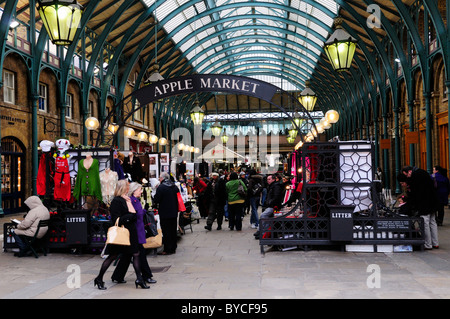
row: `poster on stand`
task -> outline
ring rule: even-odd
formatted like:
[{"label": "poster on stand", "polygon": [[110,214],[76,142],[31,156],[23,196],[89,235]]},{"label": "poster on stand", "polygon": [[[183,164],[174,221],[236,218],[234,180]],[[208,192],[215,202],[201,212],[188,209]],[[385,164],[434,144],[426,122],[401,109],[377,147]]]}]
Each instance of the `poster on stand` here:
[{"label": "poster on stand", "polygon": [[186,178],[189,179],[193,179],[194,175],[194,163],[186,163]]},{"label": "poster on stand", "polygon": [[154,154],[149,154],[149,177],[150,179],[154,178],[159,179],[160,172],[159,161],[159,154],[157,153],[152,153]]},{"label": "poster on stand", "polygon": [[170,173],[170,160],[169,153],[161,153],[160,156],[161,172],[165,172]]}]

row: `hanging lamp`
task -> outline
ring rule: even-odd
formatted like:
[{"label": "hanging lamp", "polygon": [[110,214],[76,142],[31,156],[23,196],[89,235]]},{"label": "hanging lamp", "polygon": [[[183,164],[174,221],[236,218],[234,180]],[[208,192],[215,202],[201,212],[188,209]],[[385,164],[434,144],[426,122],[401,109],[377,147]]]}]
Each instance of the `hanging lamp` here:
[{"label": "hanging lamp", "polygon": [[211,131],[214,136],[220,136],[220,135],[222,131],[222,126],[218,121],[216,117],[216,120],[211,127]]},{"label": "hanging lamp", "polygon": [[317,96],[315,92],[310,88],[310,81],[305,81],[305,89],[300,93],[299,102],[303,105],[305,109],[309,112],[313,111],[315,105],[317,101]]},{"label": "hanging lamp", "polygon": [[200,108],[198,100],[196,100],[194,104],[195,104],[194,108],[190,111],[190,115],[191,119],[195,126],[196,125],[201,125],[203,121],[205,114],[205,113],[202,108]]},{"label": "hanging lamp", "polygon": [[78,4],[76,0],[38,0],[38,11],[52,43],[56,45],[70,45],[73,41],[82,16],[82,6]]},{"label": "hanging lamp", "polygon": [[335,71],[340,72],[350,69],[355,51],[356,47],[357,40],[349,34],[342,28],[343,18],[341,17],[337,17],[334,22],[336,28],[334,32],[326,42],[324,48],[332,66]]}]

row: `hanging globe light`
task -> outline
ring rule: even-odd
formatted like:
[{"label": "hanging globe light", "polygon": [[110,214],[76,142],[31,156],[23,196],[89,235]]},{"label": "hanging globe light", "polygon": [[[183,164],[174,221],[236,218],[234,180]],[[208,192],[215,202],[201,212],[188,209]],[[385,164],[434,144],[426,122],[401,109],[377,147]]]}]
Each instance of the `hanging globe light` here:
[{"label": "hanging globe light", "polygon": [[143,132],[141,132],[137,134],[138,140],[141,142],[145,140],[146,141],[148,137],[147,133]]},{"label": "hanging globe light", "polygon": [[315,105],[317,101],[317,96],[313,90],[309,87],[310,85],[310,81],[305,81],[305,89],[300,93],[299,102],[303,105],[305,109],[309,112],[313,111]]},{"label": "hanging globe light", "polygon": [[350,69],[355,51],[356,47],[357,40],[347,33],[341,26],[343,21],[342,17],[335,18],[335,26],[336,30],[325,43],[324,49],[334,70],[338,72],[344,71]]},{"label": "hanging globe light", "polygon": [[94,117],[90,117],[86,119],[85,124],[85,125],[88,130],[96,130],[100,125],[100,124],[97,118]]},{"label": "hanging globe light", "polygon": [[164,146],[168,144],[168,142],[166,138],[163,137],[159,139],[159,145]]},{"label": "hanging globe light", "polygon": [[339,119],[339,113],[337,111],[333,110],[330,110],[326,112],[325,117],[329,123],[333,124],[337,122]]},{"label": "hanging globe light", "polygon": [[124,135],[129,138],[131,138],[135,136],[135,132],[134,129],[130,128],[129,129],[128,127],[124,129]]},{"label": "hanging globe light", "polygon": [[185,150],[184,149],[185,145],[182,143],[178,143],[177,147],[179,151]]},{"label": "hanging globe light", "polygon": [[205,114],[205,113],[202,108],[200,108],[198,100],[197,101],[196,99],[194,108],[190,111],[190,115],[191,119],[195,126],[196,125],[201,125],[203,121]]},{"label": "hanging globe light", "polygon": [[110,123],[108,126],[108,130],[113,134],[114,134],[118,131],[119,125],[118,125],[114,123]]},{"label": "hanging globe light", "polygon": [[216,120],[211,127],[211,131],[214,136],[220,136],[220,135],[222,131],[222,126],[217,120],[216,118]]},{"label": "hanging globe light", "polygon": [[158,141],[158,137],[156,135],[152,134],[149,136],[149,142],[152,144],[156,144]]},{"label": "hanging globe light", "polygon": [[38,11],[51,41],[56,45],[69,45],[73,42],[75,34],[81,20],[82,12],[82,7],[78,4],[76,0],[38,0]]}]

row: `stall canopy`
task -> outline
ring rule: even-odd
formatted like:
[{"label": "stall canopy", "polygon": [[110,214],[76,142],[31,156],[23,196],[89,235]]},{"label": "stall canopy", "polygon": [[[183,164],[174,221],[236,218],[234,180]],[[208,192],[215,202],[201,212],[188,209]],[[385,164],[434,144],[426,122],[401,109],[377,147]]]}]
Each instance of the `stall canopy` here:
[{"label": "stall canopy", "polygon": [[245,159],[245,157],[233,151],[226,147],[221,144],[216,144],[216,145],[208,150],[206,150],[203,154],[198,157],[198,159],[202,160],[221,160],[226,161],[224,160],[232,161],[235,159]]}]

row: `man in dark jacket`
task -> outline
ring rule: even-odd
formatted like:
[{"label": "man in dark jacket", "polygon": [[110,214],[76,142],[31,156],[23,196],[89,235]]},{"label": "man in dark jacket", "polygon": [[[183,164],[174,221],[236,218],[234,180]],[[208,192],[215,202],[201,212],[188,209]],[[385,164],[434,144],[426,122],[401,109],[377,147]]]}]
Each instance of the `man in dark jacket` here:
[{"label": "man in dark jacket", "polygon": [[250,222],[253,228],[258,228],[259,222],[258,212],[258,208],[260,201],[261,194],[264,187],[263,176],[257,174],[255,170],[250,170],[249,174],[248,191],[248,195],[249,201],[251,208],[251,215]]},{"label": "man in dark jacket", "polygon": [[210,231],[212,228],[212,224],[217,217],[217,230],[222,230],[221,226],[223,221],[224,213],[224,209],[226,202],[227,198],[226,187],[226,182],[224,178],[220,178],[219,174],[215,172],[211,174],[211,179],[207,186],[206,195],[210,200],[209,208],[209,212],[205,228]]},{"label": "man in dark jacket", "polygon": [[160,174],[160,184],[157,188],[153,201],[155,204],[159,204],[158,211],[163,238],[164,251],[160,254],[165,255],[173,254],[176,252],[177,244],[177,235],[178,199],[177,194],[179,190],[175,184],[170,180],[170,176],[166,171]]},{"label": "man in dark jacket", "polygon": [[[261,219],[273,217],[275,208],[281,208],[282,201],[283,191],[282,187],[279,181],[276,180],[276,174],[267,176],[268,189],[267,196],[264,205],[265,209],[259,218]],[[254,233],[255,239],[259,239],[260,234],[259,230]],[[263,231],[267,230],[268,225],[263,224]]]}]

